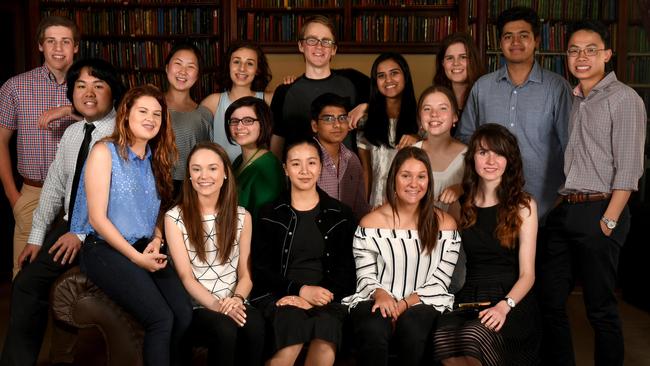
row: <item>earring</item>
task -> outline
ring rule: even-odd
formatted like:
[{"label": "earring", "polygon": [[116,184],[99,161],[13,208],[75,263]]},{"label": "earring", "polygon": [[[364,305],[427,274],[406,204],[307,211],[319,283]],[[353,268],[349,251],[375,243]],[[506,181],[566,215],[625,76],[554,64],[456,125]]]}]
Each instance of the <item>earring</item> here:
[{"label": "earring", "polygon": [[224,175],[224,180],[227,180],[227,176]]},{"label": "earring", "polygon": [[192,180],[192,177],[189,177],[189,180]]}]

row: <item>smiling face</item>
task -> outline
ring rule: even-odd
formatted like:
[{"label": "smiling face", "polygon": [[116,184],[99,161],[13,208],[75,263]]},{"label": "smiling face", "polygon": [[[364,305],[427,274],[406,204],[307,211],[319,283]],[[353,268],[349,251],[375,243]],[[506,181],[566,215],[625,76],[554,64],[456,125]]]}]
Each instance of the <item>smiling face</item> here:
[{"label": "smiling face", "polygon": [[75,110],[85,118],[87,122],[92,122],[101,119],[109,113],[113,106],[113,101],[111,88],[106,82],[91,75],[87,67],[82,69],[77,79],[74,84],[73,95],[73,102]]},{"label": "smiling face", "polygon": [[506,60],[510,63],[524,63],[522,64],[532,63],[534,59],[534,55],[539,39],[536,39],[533,32],[532,25],[523,20],[510,21],[504,25],[500,41],[501,49]]},{"label": "smiling face", "polygon": [[396,98],[400,97],[405,87],[405,80],[403,71],[397,62],[391,59],[389,59],[382,62],[377,65],[377,85],[379,92],[387,98]]},{"label": "smiling face", "polygon": [[145,95],[136,99],[131,109],[130,108],[128,119],[129,127],[135,139],[146,142],[154,138],[159,131],[162,119],[162,108],[159,102],[152,96]]},{"label": "smiling face", "polygon": [[192,50],[181,49],[172,56],[166,68],[167,79],[169,82],[171,87],[180,91],[187,91],[195,84],[198,78],[199,70],[198,60],[196,55]]},{"label": "smiling face", "polygon": [[[344,108],[336,106],[325,106],[319,115],[319,121],[312,121],[312,129],[321,143],[336,144],[340,143],[344,140],[348,133],[348,128],[349,122],[342,122],[338,119],[343,116],[347,117],[348,113]],[[328,117],[335,117],[336,119],[331,123],[322,119]]]},{"label": "smiling face", "polygon": [[408,158],[397,171],[395,185],[395,192],[398,200],[405,204],[417,204],[425,195],[428,188],[429,180],[427,168],[423,162],[414,158]]},{"label": "smiling face", "polygon": [[239,86],[250,86],[253,82],[258,70],[258,61],[257,52],[251,49],[245,48],[240,48],[232,53],[230,60],[230,77],[234,85]]},{"label": "smiling face", "polygon": [[321,173],[321,162],[317,147],[304,143],[291,147],[287,152],[286,161],[284,165],[285,173],[289,178],[292,189],[303,191],[314,190]]},{"label": "smiling face", "polygon": [[[328,66],[332,57],[336,54],[336,45],[329,47],[323,47],[320,42],[314,46],[309,46],[303,41],[299,41],[299,49],[301,53],[303,53],[306,63],[311,67],[320,68]],[[303,38],[314,38],[320,40],[334,40],[334,36],[328,27],[320,23],[312,22],[306,27]]]},{"label": "smiling face", "polygon": [[66,72],[72,64],[74,60],[74,56],[78,50],[78,45],[75,45],[72,30],[64,26],[51,26],[45,29],[43,40],[41,44],[39,44],[39,51],[43,52],[45,64],[50,70],[55,71]]},{"label": "smiling face", "polygon": [[507,161],[506,157],[495,152],[487,147],[485,143],[481,141],[474,155],[474,163],[476,172],[483,181],[488,182],[500,182],[507,166]]},{"label": "smiling face", "polygon": [[[605,65],[610,60],[612,53],[611,49],[605,49],[604,42],[598,33],[587,30],[579,30],[572,34],[568,44],[568,50],[574,49],[579,51],[576,57],[569,56],[567,59],[569,70],[581,83],[586,83],[594,85],[604,77],[605,73]],[[588,49],[597,51],[596,55],[592,56],[587,56],[584,51]]]},{"label": "smiling face", "polygon": [[215,152],[209,149],[202,148],[194,152],[190,158],[189,163],[189,174],[192,186],[199,196],[208,197],[218,195],[224,183],[225,171],[224,163],[219,155]]},{"label": "smiling face", "polygon": [[443,61],[443,66],[445,74],[452,83],[457,83],[462,84],[467,82],[467,77],[468,57],[466,48],[463,43],[453,43],[446,49]]},{"label": "smiling face", "polygon": [[458,117],[447,96],[441,92],[433,92],[424,97],[419,114],[421,126],[430,136],[438,136],[446,134],[450,134],[450,131],[454,123],[458,122]]},{"label": "smiling face", "polygon": [[[243,147],[249,146],[253,148],[257,147],[257,141],[260,135],[260,129],[261,127],[259,121],[255,121],[250,125],[244,125],[243,121],[235,125],[229,125],[231,136],[236,143]],[[257,116],[253,107],[249,106],[242,106],[234,111],[230,117],[230,119],[236,119],[240,120],[246,118],[251,118],[256,120]]]}]

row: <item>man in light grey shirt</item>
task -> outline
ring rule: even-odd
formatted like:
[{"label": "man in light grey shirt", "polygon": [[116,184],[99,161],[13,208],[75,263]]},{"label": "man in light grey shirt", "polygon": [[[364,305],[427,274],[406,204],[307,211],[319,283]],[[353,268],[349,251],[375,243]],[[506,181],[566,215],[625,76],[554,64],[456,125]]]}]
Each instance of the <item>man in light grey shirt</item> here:
[{"label": "man in light grey shirt", "polygon": [[[47,323],[50,287],[55,280],[75,263],[83,239],[68,231],[72,214],[69,210],[71,198],[75,196],[73,185],[77,170],[81,171],[85,158],[81,152],[83,144],[87,153],[95,142],[111,134],[114,130],[116,113],[114,108],[121,98],[123,87],[116,70],[110,63],[99,59],[82,59],[72,65],[66,74],[67,96],[72,103],[76,114],[81,115],[84,119],[71,125],[65,130],[57,149],[55,158],[48,171],[34,216],[32,228],[27,245],[19,257],[22,267],[13,284],[9,325],[0,360],[0,365],[32,365],[36,363]],[[51,356],[53,363],[63,362],[72,363],[74,335],[55,326],[52,341]]]},{"label": "man in light grey shirt", "polygon": [[585,21],[574,24],[571,30],[567,51],[567,63],[570,71],[580,82],[574,90],[575,100],[569,120],[569,141],[564,158],[565,184],[559,191],[562,203],[549,214],[547,222],[548,241],[538,245],[539,263],[537,281],[544,324],[542,358],[545,365],[575,365],[571,334],[565,305],[573,287],[575,275],[581,279],[587,316],[595,334],[595,365],[622,366],[624,358],[624,345],[622,328],[615,293],[619,254],[630,228],[630,215],[627,203],[632,192],[637,190],[639,179],[643,173],[644,152],[647,118],[644,102],[633,89],[618,81],[614,72],[606,73],[605,66],[612,56],[607,28],[599,22]]},{"label": "man in light grey shirt", "polygon": [[500,34],[500,44],[506,63],[499,70],[483,76],[473,86],[466,104],[456,136],[466,143],[478,126],[488,123],[497,123],[506,127],[517,137],[523,160],[526,183],[525,188],[537,201],[540,221],[544,221],[546,214],[550,211],[557,196],[557,190],[564,181],[562,162],[567,140],[567,126],[572,97],[568,82],[559,75],[544,69],[538,64],[534,57],[535,50],[539,43],[539,20],[537,15],[531,8],[515,7],[506,10],[500,14],[497,23]]}]

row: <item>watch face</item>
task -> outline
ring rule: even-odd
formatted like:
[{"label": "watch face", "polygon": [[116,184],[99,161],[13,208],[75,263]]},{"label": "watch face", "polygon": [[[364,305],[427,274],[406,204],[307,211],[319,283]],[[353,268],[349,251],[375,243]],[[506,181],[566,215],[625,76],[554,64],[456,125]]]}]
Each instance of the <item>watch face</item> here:
[{"label": "watch face", "polygon": [[610,220],[610,221],[607,222],[606,225],[610,230],[613,230],[616,226],[616,222],[614,222]]},{"label": "watch face", "polygon": [[506,298],[506,301],[509,307],[513,308],[515,307],[515,303],[513,299],[509,298]]}]

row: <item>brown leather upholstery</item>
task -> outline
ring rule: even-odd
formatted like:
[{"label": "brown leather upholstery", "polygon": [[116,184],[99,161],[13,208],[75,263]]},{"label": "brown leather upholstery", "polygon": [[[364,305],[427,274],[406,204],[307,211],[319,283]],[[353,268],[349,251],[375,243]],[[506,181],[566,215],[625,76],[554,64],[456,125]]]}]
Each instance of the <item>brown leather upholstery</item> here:
[{"label": "brown leather upholstery", "polygon": [[52,288],[51,297],[51,304],[53,312],[55,318],[71,326],[79,328],[97,327],[103,335],[106,343],[108,366],[121,366],[128,365],[139,366],[143,365],[142,353],[143,329],[132,317],[110,299],[82,273],[77,265],[59,277]]}]

